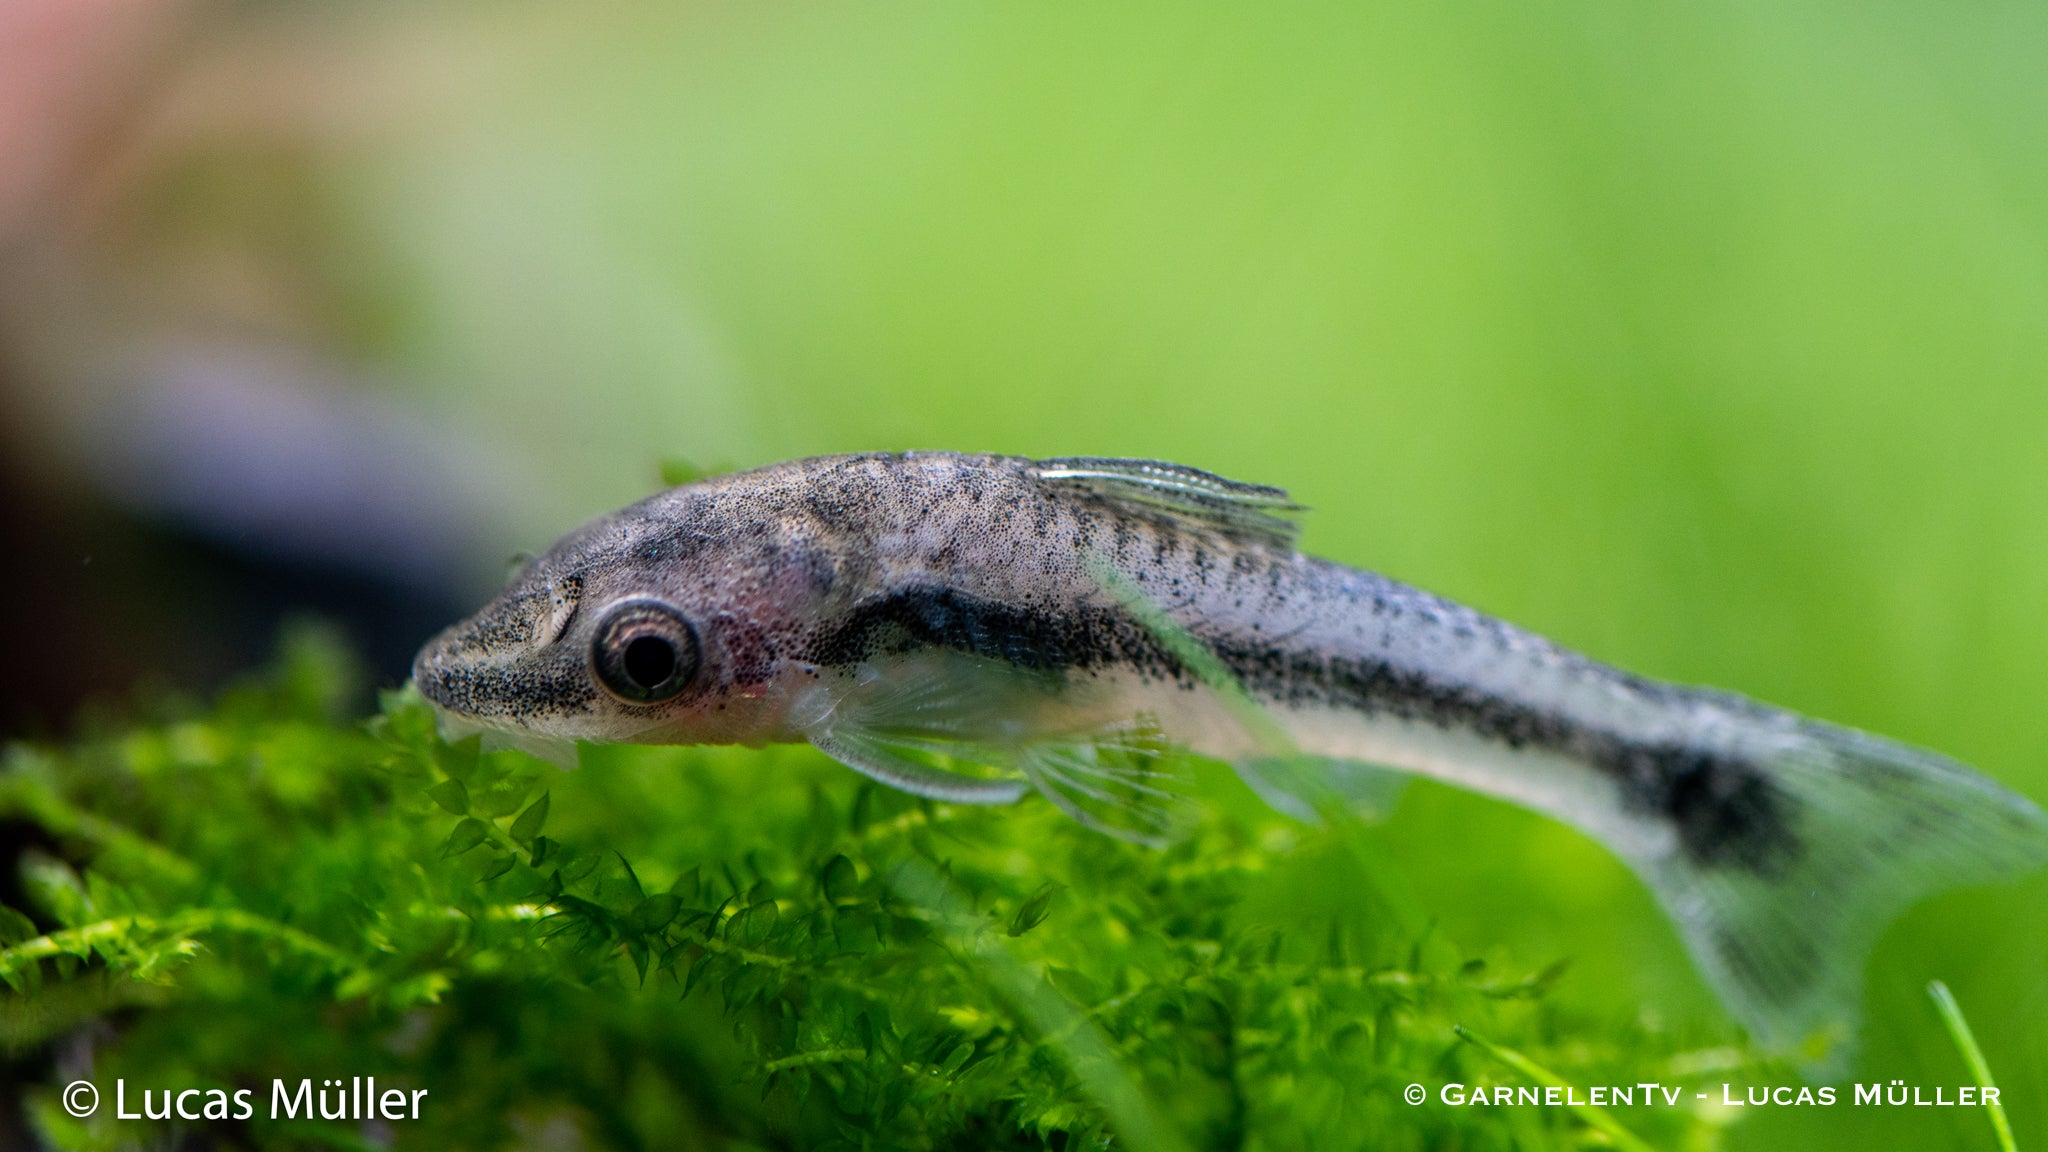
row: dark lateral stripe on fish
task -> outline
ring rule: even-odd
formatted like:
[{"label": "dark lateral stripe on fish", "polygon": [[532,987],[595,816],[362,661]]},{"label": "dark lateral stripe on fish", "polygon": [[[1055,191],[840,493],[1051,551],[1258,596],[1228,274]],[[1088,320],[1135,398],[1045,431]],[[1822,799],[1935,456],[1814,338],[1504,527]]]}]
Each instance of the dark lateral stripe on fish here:
[{"label": "dark lateral stripe on fish", "polygon": [[[1513,748],[1542,748],[1586,763],[1618,782],[1630,809],[1663,818],[1674,828],[1689,859],[1702,866],[1733,866],[1768,876],[1798,858],[1800,845],[1791,823],[1795,803],[1754,764],[1694,746],[1639,743],[1518,703],[1383,662],[1320,654],[1213,635],[1202,639],[1253,696],[1288,705],[1323,704],[1374,716],[1424,722],[1447,731],[1466,731]],[[1091,605],[1054,613],[995,602],[943,585],[913,585],[858,607],[815,642],[811,658],[823,666],[848,667],[874,657],[940,647],[1040,672],[1121,668],[1191,686],[1197,678],[1137,620],[1121,609]]]},{"label": "dark lateral stripe on fish", "polygon": [[1057,614],[1000,603],[943,585],[913,585],[856,607],[832,628],[815,638],[809,658],[824,666],[847,667],[879,655],[894,655],[934,647],[1003,661],[1035,672],[1056,672],[1118,667],[1192,684],[1195,678],[1133,618],[1122,610],[1095,606],[1079,607]]},{"label": "dark lateral stripe on fish", "polygon": [[[1702,865],[1732,865],[1769,875],[1797,858],[1800,847],[1791,822],[1796,801],[1776,786],[1762,769],[1742,759],[1683,744],[1635,742],[1511,700],[1380,661],[1281,649],[1273,645],[1210,637],[1204,641],[1252,694],[1286,705],[1322,704],[1351,709],[1367,715],[1426,722],[1446,731],[1463,730],[1514,748],[1543,748],[1589,764],[1622,785],[1624,802],[1633,810],[1662,817],[1673,825],[1689,858]],[[1683,690],[1657,685],[1658,692],[1673,693]]]}]

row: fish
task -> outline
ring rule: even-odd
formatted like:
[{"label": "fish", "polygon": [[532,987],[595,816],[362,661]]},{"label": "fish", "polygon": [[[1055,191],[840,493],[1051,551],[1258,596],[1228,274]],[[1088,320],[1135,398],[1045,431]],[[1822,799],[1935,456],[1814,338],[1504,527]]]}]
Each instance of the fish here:
[{"label": "fish", "polygon": [[1127,839],[1159,844],[1186,826],[1186,795],[1172,758],[1181,752],[1226,762],[1275,809],[1311,821],[1384,808],[1406,777],[1424,777],[1527,808],[1578,829],[1624,860],[1658,899],[1707,983],[1760,1046],[1787,1053],[1825,1048],[1852,1028],[1865,958],[1882,928],[1906,906],[1938,890],[2011,878],[2048,862],[2048,821],[2035,803],[1945,756],[1712,689],[1667,683],[1619,670],[1475,610],[1373,573],[1301,553],[1296,506],[1284,491],[1158,460],[912,452],[816,457],[698,480],[590,521],[526,563],[496,600],[423,646],[411,676],[452,737],[470,733],[573,764],[575,742],[806,744],[870,778],[941,803],[1008,805],[1035,791],[1084,824]]}]

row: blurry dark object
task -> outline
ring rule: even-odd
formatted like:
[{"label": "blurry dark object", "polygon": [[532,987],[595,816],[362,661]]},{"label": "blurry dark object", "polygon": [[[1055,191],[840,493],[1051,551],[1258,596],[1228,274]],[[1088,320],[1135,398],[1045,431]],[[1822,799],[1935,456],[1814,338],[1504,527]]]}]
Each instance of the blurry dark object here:
[{"label": "blurry dark object", "polygon": [[[128,374],[90,380],[91,402],[58,403],[37,447],[61,463],[57,480],[12,468],[0,483],[0,526],[12,559],[0,573],[0,615],[15,654],[0,673],[0,735],[58,723],[84,698],[121,694],[140,677],[154,675],[198,693],[267,657],[283,619],[310,614],[337,621],[382,684],[401,682],[417,643],[488,590],[491,558],[505,552],[484,465],[451,433],[437,433],[370,391],[285,353],[189,347],[135,358]],[[8,442],[31,438],[20,426],[0,429]]]},{"label": "blurry dark object", "polygon": [[210,535],[203,524],[158,522],[85,497],[59,498],[0,469],[0,536],[9,542],[0,573],[0,628],[9,637],[8,659],[0,662],[0,738],[58,733],[81,704],[96,699],[120,700],[139,682],[174,684],[183,692],[205,693],[232,676],[259,664],[273,651],[279,629],[293,617],[312,615],[337,622],[381,686],[401,683],[412,652],[422,638],[471,605],[457,579],[438,589],[311,560],[244,530]]},{"label": "blurry dark object", "polygon": [[[177,205],[177,156],[210,147],[206,115],[180,120],[198,45],[221,37],[228,9],[207,5],[24,2],[0,6],[0,540],[0,618],[10,658],[0,665],[0,737],[63,729],[83,701],[121,698],[144,679],[199,695],[268,657],[284,619],[312,615],[337,622],[380,683],[400,682],[421,638],[475,603],[510,550],[491,471],[457,434],[408,409],[406,393],[370,380],[327,326],[326,296],[301,290],[319,263],[300,251],[234,248],[235,225],[255,210],[246,203],[214,205],[191,232],[181,216],[136,211],[136,190]],[[308,149],[286,115],[262,146],[286,166]],[[290,220],[310,213],[288,185],[276,215]],[[153,276],[170,251],[193,260],[180,276]],[[204,272],[215,266],[243,270],[222,280]]]},{"label": "blurry dark object", "polygon": [[445,596],[474,565],[489,494],[471,489],[455,437],[436,434],[342,379],[324,380],[309,366],[240,349],[160,355],[147,364],[147,379],[123,389],[124,401],[95,411],[87,468],[101,489],[132,510],[240,554],[401,587],[426,598]]}]

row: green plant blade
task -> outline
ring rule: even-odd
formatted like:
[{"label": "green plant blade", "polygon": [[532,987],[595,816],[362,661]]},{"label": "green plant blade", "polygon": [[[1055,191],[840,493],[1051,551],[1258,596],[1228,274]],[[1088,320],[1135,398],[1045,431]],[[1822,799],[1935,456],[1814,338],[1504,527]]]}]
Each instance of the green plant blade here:
[{"label": "green plant blade", "polygon": [[[1943,981],[1936,980],[1929,983],[1928,992],[1980,1089],[1997,1090],[1989,1068],[1956,998]],[[2017,1146],[2007,1117],[2001,1102],[1995,1100],[1985,1106],[2002,1152],[2017,1152]]]},{"label": "green plant blade", "polygon": [[[1515,1050],[1493,1044],[1462,1026],[1455,1026],[1453,1030],[1459,1036],[1515,1070],[1545,1086],[1568,1090],[1574,1085]],[[1568,1108],[1584,1122],[1607,1136],[1616,1147],[1631,1152],[1654,1152],[1653,1148],[1631,1132],[1602,1107],[1591,1104],[1569,1104]]]}]

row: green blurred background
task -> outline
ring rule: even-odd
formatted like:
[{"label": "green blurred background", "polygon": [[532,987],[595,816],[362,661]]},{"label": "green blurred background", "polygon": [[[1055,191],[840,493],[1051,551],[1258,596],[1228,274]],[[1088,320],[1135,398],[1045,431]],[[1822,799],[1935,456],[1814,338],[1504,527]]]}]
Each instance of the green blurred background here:
[{"label": "green blurred background", "polygon": [[[51,654],[8,688],[33,726],[141,675],[190,680],[195,646],[225,669],[238,653],[190,622],[236,611],[235,557],[277,558],[263,534],[150,502],[105,465],[141,455],[106,414],[147,410],[159,363],[290,363],[277,386],[306,404],[406,425],[404,467],[356,461],[397,505],[440,508],[413,532],[463,531],[459,556],[401,581],[425,622],[482,598],[505,557],[654,488],[662,459],[744,466],[813,453],[902,447],[1162,457],[1289,488],[1310,507],[1305,546],[1462,600],[1639,672],[1724,687],[1951,753],[2048,800],[2048,201],[2048,9],[2013,3],[1628,6],[935,6],[147,5],[104,1],[42,22],[42,69],[0,88],[0,142],[17,161],[0,189],[0,351],[11,500],[39,545],[9,598]],[[1481,799],[1417,786],[1384,832],[1422,907],[1465,947],[1576,962],[1557,994],[1575,1003],[1697,1024],[1716,1012],[1642,888],[1608,855],[1568,830]],[[1861,1079],[1964,1080],[1921,986],[1945,978],[1974,1019],[2025,1146],[2048,1144],[2048,878],[1935,899],[1893,926],[1872,962]],[[1976,1112],[1840,1107],[1745,1117],[1735,1147],[1990,1146]],[[80,647],[56,602],[122,653],[48,689]],[[374,621],[390,578],[372,557],[338,611]],[[317,548],[264,585],[281,612],[323,562]],[[133,560],[92,572],[81,551]]]}]

